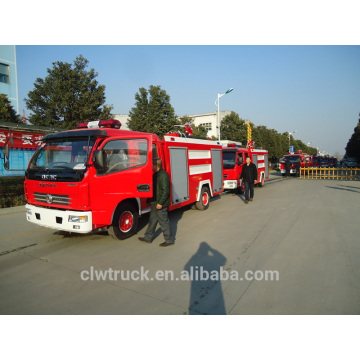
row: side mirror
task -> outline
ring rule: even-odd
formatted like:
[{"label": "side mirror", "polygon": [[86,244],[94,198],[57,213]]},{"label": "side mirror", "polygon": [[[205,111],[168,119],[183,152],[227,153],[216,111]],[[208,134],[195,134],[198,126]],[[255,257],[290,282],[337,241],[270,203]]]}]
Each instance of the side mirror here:
[{"label": "side mirror", "polygon": [[106,165],[106,154],[104,150],[95,150],[93,153],[93,160],[92,158],[95,168],[98,170],[104,170],[104,169]]}]

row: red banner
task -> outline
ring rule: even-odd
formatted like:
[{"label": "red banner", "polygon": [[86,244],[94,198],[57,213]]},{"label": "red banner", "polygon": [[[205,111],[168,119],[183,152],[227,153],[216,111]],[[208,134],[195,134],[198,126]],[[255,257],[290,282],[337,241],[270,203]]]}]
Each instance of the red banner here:
[{"label": "red banner", "polygon": [[5,130],[0,129],[0,148],[4,147],[6,140],[12,136],[13,136],[13,145],[9,143],[10,148],[31,149],[36,149],[42,144],[41,140],[45,134],[41,133],[35,133],[27,131],[26,132]]}]

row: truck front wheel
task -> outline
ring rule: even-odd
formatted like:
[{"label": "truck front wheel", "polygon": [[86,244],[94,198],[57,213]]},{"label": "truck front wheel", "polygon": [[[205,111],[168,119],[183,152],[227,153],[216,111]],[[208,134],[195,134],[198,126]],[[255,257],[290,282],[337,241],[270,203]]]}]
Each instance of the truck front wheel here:
[{"label": "truck front wheel", "polygon": [[136,208],[133,204],[128,203],[124,203],[119,205],[115,212],[113,219],[112,225],[108,229],[109,234],[113,236],[116,239],[120,240],[124,240],[134,235],[136,232],[138,224],[138,212]]},{"label": "truck front wheel", "polygon": [[210,204],[210,192],[208,188],[208,187],[203,186],[205,187],[202,187],[199,201],[197,201],[195,205],[198,210],[207,210]]}]

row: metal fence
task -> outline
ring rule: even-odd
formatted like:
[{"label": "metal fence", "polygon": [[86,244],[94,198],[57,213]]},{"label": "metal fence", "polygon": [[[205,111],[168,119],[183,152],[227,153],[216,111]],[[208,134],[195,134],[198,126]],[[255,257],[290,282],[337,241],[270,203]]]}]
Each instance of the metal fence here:
[{"label": "metal fence", "polygon": [[360,180],[360,168],[300,168],[300,178],[307,179],[318,179],[339,180]]}]

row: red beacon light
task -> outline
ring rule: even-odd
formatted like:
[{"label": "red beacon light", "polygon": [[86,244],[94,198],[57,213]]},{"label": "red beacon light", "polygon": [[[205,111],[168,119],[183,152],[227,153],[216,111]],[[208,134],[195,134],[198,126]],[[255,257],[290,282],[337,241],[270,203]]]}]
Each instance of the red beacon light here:
[{"label": "red beacon light", "polygon": [[107,120],[94,121],[83,123],[79,123],[77,126],[78,129],[85,128],[109,128],[120,129],[121,125],[121,123],[119,120],[113,119],[109,119]]},{"label": "red beacon light", "polygon": [[118,120],[114,119],[110,119],[108,120],[100,120],[99,123],[99,127],[107,128],[111,128],[120,129],[121,125],[121,122]]},{"label": "red beacon light", "polygon": [[83,128],[87,128],[88,126],[88,122],[84,123],[79,123],[76,128],[80,129]]}]

